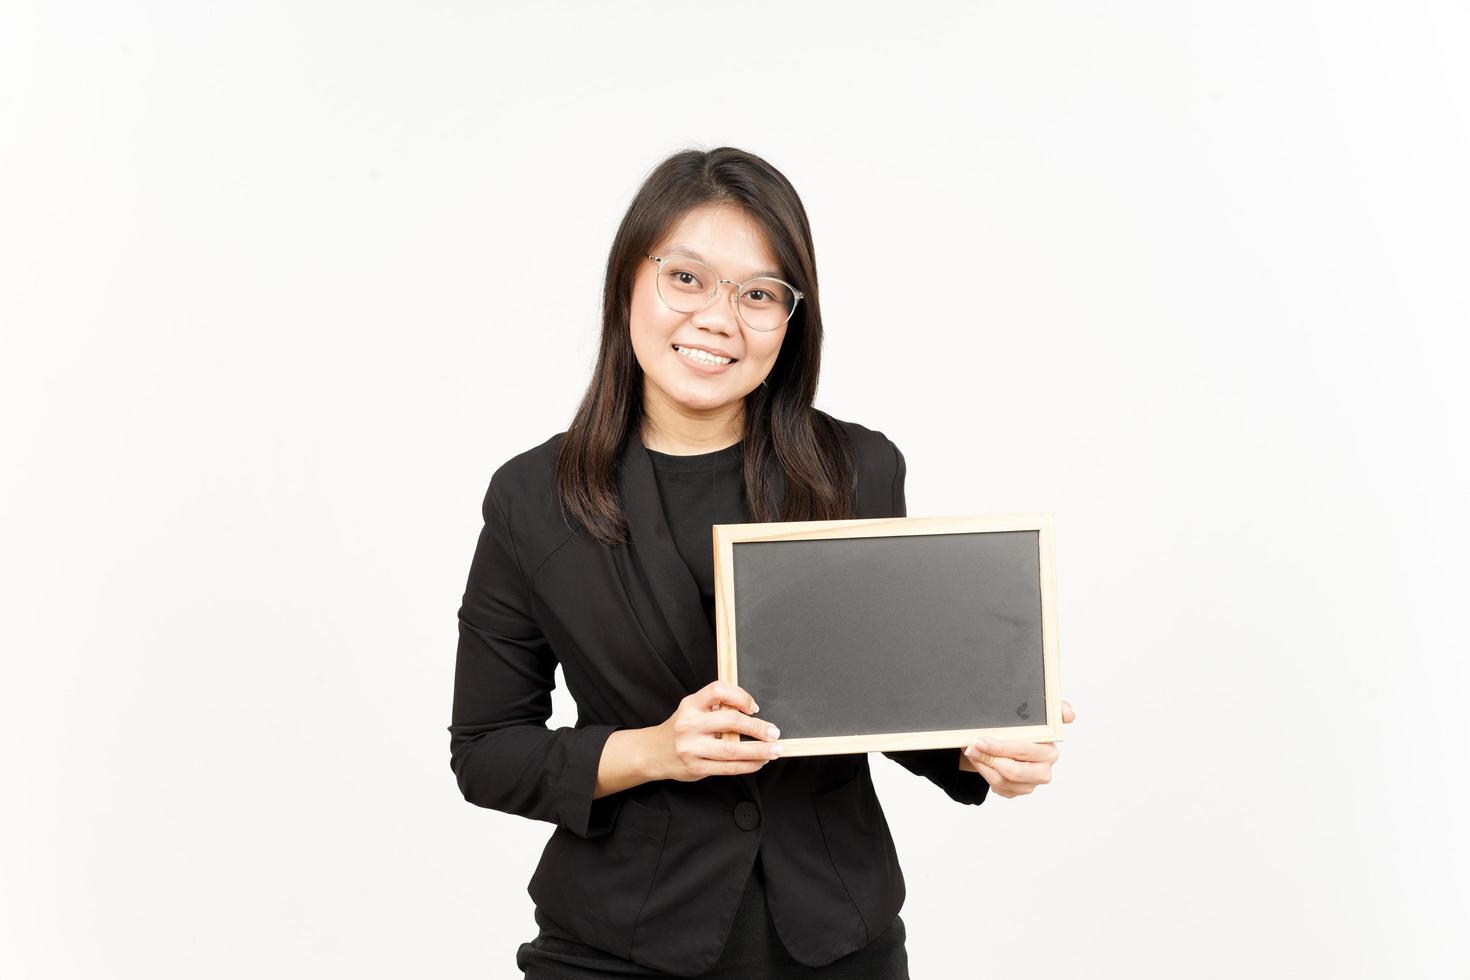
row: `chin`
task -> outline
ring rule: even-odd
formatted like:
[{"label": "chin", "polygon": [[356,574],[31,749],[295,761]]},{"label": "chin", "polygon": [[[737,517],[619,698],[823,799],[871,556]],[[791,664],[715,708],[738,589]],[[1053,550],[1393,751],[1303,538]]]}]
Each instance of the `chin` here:
[{"label": "chin", "polygon": [[721,378],[718,384],[701,386],[693,385],[681,379],[682,383],[674,387],[660,385],[664,392],[677,404],[691,410],[706,411],[719,408],[742,398],[745,394],[740,385],[727,378]]},{"label": "chin", "polygon": [[733,392],[729,394],[722,393],[697,397],[680,397],[675,400],[686,409],[701,411],[709,411],[719,409],[739,400],[744,396]]}]

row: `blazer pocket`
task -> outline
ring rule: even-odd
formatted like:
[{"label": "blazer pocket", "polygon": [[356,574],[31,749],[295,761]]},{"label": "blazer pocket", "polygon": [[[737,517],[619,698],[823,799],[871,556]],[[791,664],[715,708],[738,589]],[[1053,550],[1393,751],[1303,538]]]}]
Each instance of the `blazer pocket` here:
[{"label": "blazer pocket", "polygon": [[631,797],[623,801],[617,819],[618,824],[626,824],[630,833],[650,838],[662,844],[666,835],[671,816],[669,812],[657,809],[641,803]]},{"label": "blazer pocket", "polygon": [[849,781],[835,788],[813,794],[813,800],[830,859],[851,900],[860,913],[870,942],[883,933],[898,913],[905,896],[905,885],[892,836],[868,771],[863,768]]},{"label": "blazer pocket", "polygon": [[583,838],[559,826],[549,840],[526,889],[535,903],[548,916],[583,941],[630,960],[634,927],[651,888],[660,862],[671,814],[628,798],[621,801],[612,831],[600,837]]}]

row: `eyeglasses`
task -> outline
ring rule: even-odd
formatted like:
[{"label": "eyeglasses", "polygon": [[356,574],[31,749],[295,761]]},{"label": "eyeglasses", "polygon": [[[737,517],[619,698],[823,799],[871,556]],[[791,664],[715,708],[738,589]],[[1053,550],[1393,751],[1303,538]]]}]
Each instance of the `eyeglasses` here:
[{"label": "eyeglasses", "polygon": [[708,308],[717,298],[720,284],[727,282],[736,287],[732,294],[732,301],[742,322],[752,329],[764,332],[779,329],[788,322],[804,294],[782,280],[770,277],[755,277],[742,284],[720,278],[708,264],[685,256],[662,256],[647,255],[649,259],[660,264],[655,288],[662,301],[673,311],[685,313],[696,313]]}]

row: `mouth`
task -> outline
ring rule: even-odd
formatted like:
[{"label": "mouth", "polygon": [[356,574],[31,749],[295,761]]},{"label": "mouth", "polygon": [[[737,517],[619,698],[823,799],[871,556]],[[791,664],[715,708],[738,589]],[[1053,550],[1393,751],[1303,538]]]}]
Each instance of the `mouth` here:
[{"label": "mouth", "polygon": [[738,362],[737,358],[720,357],[699,349],[686,347],[678,344],[674,344],[670,347],[684,360],[692,366],[699,368],[718,370]]}]

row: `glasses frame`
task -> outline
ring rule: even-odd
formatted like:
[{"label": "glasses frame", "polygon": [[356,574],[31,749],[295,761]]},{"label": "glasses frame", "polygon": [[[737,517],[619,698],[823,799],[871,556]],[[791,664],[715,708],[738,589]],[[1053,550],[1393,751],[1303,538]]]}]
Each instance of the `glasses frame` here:
[{"label": "glasses frame", "polygon": [[[657,280],[655,291],[664,305],[675,312],[686,312],[690,315],[707,310],[718,298],[721,284],[728,283],[736,287],[730,294],[730,301],[741,323],[750,329],[760,332],[773,332],[785,326],[794,316],[800,302],[804,297],[804,293],[785,280],[771,276],[757,276],[740,283],[720,277],[718,271],[707,263],[687,256],[683,257],[710,268],[717,278],[710,291],[707,301],[696,311],[680,311],[671,306],[663,296]],[[738,300],[749,284],[759,280],[768,280],[776,282],[791,290],[795,297],[791,310],[786,319],[780,326],[764,330],[753,326],[744,317],[739,305]],[[658,263],[660,277],[663,269],[663,263],[671,256],[658,256],[647,254],[648,258]]]}]

